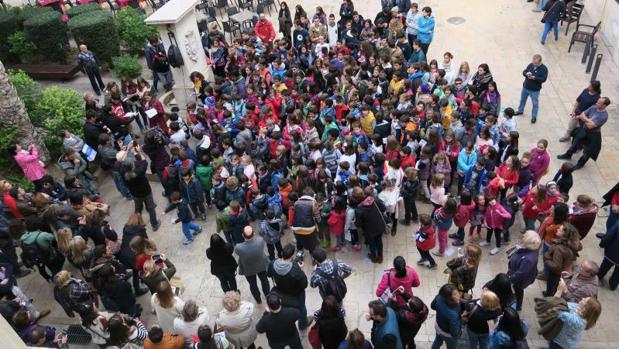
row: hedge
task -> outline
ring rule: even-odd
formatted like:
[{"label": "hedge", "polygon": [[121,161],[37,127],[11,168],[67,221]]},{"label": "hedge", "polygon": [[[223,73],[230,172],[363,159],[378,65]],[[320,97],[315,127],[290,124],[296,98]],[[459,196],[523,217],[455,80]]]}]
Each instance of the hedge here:
[{"label": "hedge", "polygon": [[22,24],[27,20],[34,16],[36,16],[44,13],[53,12],[60,14],[51,7],[40,7],[24,6],[19,12],[18,16],[18,20],[19,24]]},{"label": "hedge", "polygon": [[121,56],[113,58],[114,72],[121,80],[132,80],[138,78],[142,74],[143,67],[137,58],[133,56],[126,54],[121,55]]},{"label": "hedge", "polygon": [[52,11],[46,13],[38,14],[28,19],[24,23],[24,29],[28,38],[37,48],[37,53],[41,55],[50,61],[62,63],[66,63],[66,57],[69,47],[66,25],[61,21],[59,12]]},{"label": "hedge", "polygon": [[112,57],[119,56],[120,52],[120,42],[113,15],[109,12],[105,11],[94,11],[81,14],[69,20],[69,28],[73,34],[77,45],[86,44],[90,50],[94,52],[100,62],[106,62],[111,65],[112,63]]},{"label": "hedge", "polygon": [[5,61],[11,61],[12,56],[9,51],[10,49],[9,41],[8,40],[11,35],[19,30],[18,20],[14,14],[8,11],[0,11],[0,60]]},{"label": "hedge", "polygon": [[66,12],[69,18],[72,18],[84,13],[101,10],[101,8],[99,4],[95,2],[96,3],[90,3],[82,5],[70,7]]}]

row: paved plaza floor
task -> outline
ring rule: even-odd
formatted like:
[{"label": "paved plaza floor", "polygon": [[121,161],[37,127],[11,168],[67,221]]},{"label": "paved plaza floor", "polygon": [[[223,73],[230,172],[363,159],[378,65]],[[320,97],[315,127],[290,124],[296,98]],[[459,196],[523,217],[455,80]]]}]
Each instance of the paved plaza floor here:
[{"label": "paved plaza floor", "polygon": [[[542,89],[538,122],[533,125],[529,123],[530,101],[523,116],[517,118],[521,153],[530,149],[540,137],[548,139],[552,156],[551,168],[545,180],[555,172],[561,164],[555,157],[567,148],[566,144],[557,142],[564,131],[573,101],[590,80],[580,62],[584,46],[576,44],[571,53],[567,53],[570,35],[565,37],[563,28],[557,43],[550,36],[545,46],[540,45],[542,26],[540,22],[541,14],[532,12],[532,4],[521,0],[440,0],[422,2],[419,6],[431,6],[437,22],[434,41],[430,47],[429,57],[440,59],[445,51],[451,52],[457,65],[466,60],[474,70],[481,63],[488,63],[502,95],[502,107],[517,106],[523,79],[521,72],[530,61],[533,54],[540,53],[549,71],[549,78]],[[209,272],[210,268],[205,253],[210,235],[215,231],[215,209],[211,208],[206,221],[196,221],[204,227],[204,231],[191,246],[183,246],[180,225],[173,225],[167,215],[159,231],[148,233],[175,265],[186,286],[182,299],[193,299],[207,308],[213,321],[221,308],[222,293],[218,280]],[[383,265],[372,264],[365,256],[367,252],[354,252],[348,249],[331,256],[343,259],[353,265],[354,273],[347,280],[349,291],[344,303],[349,331],[357,327],[369,335],[371,324],[364,319],[368,301],[374,298],[375,287],[395,256],[402,255],[412,266],[419,257],[411,236],[417,227],[413,225],[408,227],[400,226],[396,237],[385,237],[385,256]],[[616,103],[609,107],[610,118],[603,131],[603,150],[597,162],[590,161],[585,168],[575,173],[572,198],[581,193],[587,193],[598,200],[619,178],[619,138],[615,137],[619,130]],[[601,286],[599,296],[604,309],[597,326],[585,333],[581,348],[619,348],[619,331],[615,332],[619,318],[619,294]],[[36,273],[19,280],[23,290],[33,299],[37,308],[52,307],[52,314],[44,321],[55,325],[77,323],[77,319],[69,319],[52,297],[52,285],[47,283]],[[116,191],[110,177],[99,186],[105,199],[112,207],[110,223],[120,232],[133,208],[133,203],[122,198]],[[537,333],[538,328],[533,310],[533,301],[546,286],[543,282],[537,281],[525,291],[525,302],[521,314],[529,323],[529,343],[532,348],[547,347],[546,343]],[[447,258],[438,258],[440,265],[437,270],[418,269],[422,285],[413,292],[428,304],[448,278],[442,272]],[[490,257],[488,247],[484,247],[484,254],[477,278],[475,294],[479,295],[481,286],[497,273],[506,271],[507,263],[505,252]],[[619,70],[606,56],[600,69],[599,78],[602,84],[603,95],[609,96],[614,103],[618,102]],[[603,257],[593,233],[603,230],[605,218],[598,217],[592,232],[585,240],[581,258],[589,258],[599,263]],[[429,348],[434,335],[434,311],[416,336],[421,348]],[[300,2],[311,16],[316,5],[321,5],[327,13],[339,13],[339,2],[321,3],[315,0],[307,0]],[[355,1],[355,9],[372,20],[380,7],[378,0],[369,2]],[[320,298],[316,289],[308,289],[307,305],[309,314],[320,307]],[[74,87],[83,91],[90,89],[87,79],[82,76],[71,82],[58,85]],[[159,183],[151,182],[160,212],[165,206]],[[253,301],[245,278],[237,277],[244,300]],[[520,215],[512,229],[512,246],[519,235],[522,221]],[[464,24],[448,24],[447,19],[455,16],[464,18]],[[146,310],[143,318],[151,325],[157,320]],[[149,296],[139,298],[145,310],[149,308]],[[432,209],[428,205],[420,204],[420,211],[429,213]],[[257,344],[267,347],[265,336],[260,336]],[[257,305],[256,318],[262,315],[262,307]],[[585,15],[581,22],[592,24],[592,20]],[[309,275],[311,266],[306,262],[305,272]],[[289,242],[292,233],[287,233],[284,240]],[[299,1],[290,1],[289,6],[293,8]],[[304,346],[310,348],[304,333]],[[270,18],[276,22],[274,13]],[[600,51],[606,53],[601,44]]]}]

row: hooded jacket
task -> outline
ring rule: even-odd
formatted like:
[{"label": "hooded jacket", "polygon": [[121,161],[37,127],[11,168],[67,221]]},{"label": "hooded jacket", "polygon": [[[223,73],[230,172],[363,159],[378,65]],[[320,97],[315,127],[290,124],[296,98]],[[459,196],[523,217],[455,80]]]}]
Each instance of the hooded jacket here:
[{"label": "hooded jacket", "polygon": [[[395,268],[392,268],[384,274],[376,290],[376,296],[380,297],[388,287],[393,292],[401,286],[404,288],[404,292],[409,296],[413,296],[413,292],[412,288],[420,286],[420,279],[415,269],[409,266],[406,266],[406,275],[401,278],[397,278]],[[397,301],[398,305],[402,305],[406,303],[406,299],[397,292]]]},{"label": "hooded jacket", "polygon": [[263,42],[268,43],[272,42],[276,35],[272,24],[269,20],[261,21],[263,20],[258,20],[255,25],[254,29],[256,34]]},{"label": "hooded jacket", "polygon": [[358,228],[362,230],[365,238],[368,239],[375,238],[383,234],[386,228],[386,224],[381,212],[386,212],[386,207],[382,201],[371,196],[369,196],[359,204],[355,210],[355,223]]},{"label": "hooded jacket", "polygon": [[268,276],[272,278],[275,285],[274,289],[283,294],[296,297],[300,295],[308,287],[308,280],[306,275],[298,265],[298,264],[292,261],[286,261],[282,259],[276,259],[269,264],[267,271]]}]

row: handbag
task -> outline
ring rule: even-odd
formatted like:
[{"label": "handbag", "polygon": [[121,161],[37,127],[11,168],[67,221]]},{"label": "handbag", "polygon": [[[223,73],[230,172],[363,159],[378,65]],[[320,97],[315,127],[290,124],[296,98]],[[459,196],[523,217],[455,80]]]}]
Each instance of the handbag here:
[{"label": "handbag", "polygon": [[310,342],[312,349],[320,349],[322,348],[322,344],[320,339],[318,323],[315,323],[311,328],[308,334],[308,341]]},{"label": "handbag", "polygon": [[381,216],[381,218],[385,226],[385,229],[383,233],[386,235],[389,235],[391,231],[391,230],[388,225],[391,223],[391,219],[386,212],[381,212],[380,208],[378,206],[374,200],[374,205],[377,209],[379,212]]},{"label": "handbag", "polygon": [[386,305],[390,303],[389,302],[391,299],[393,295],[393,293],[391,290],[390,281],[390,277],[391,273],[389,272],[387,272],[387,287],[379,298],[382,303]]}]

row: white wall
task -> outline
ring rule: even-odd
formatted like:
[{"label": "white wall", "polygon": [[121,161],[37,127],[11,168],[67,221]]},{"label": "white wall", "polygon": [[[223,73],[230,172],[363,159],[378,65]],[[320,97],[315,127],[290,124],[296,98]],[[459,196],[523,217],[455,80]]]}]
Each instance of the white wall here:
[{"label": "white wall", "polygon": [[601,21],[602,21],[601,35],[600,39],[602,39],[605,46],[609,48],[613,60],[619,65],[619,3],[615,0],[584,0],[586,16],[584,16],[584,23],[594,25]]}]

